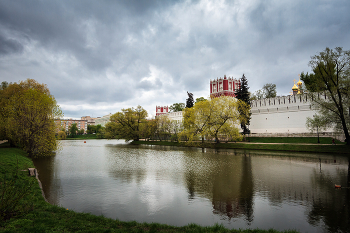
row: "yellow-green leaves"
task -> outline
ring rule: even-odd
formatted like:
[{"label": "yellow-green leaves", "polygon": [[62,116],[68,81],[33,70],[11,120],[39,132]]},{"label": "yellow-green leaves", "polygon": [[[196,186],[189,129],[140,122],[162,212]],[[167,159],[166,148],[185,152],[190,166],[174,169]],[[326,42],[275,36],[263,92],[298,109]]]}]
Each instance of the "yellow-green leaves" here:
[{"label": "yellow-green leaves", "polygon": [[246,106],[236,99],[231,97],[223,96],[221,97],[212,99],[208,101],[202,101],[198,102],[191,108],[186,108],[184,111],[184,130],[180,136],[185,136],[190,140],[195,140],[214,139],[217,143],[220,140],[240,140],[241,136],[240,135],[237,127],[240,122],[240,115],[238,111],[238,105]]},{"label": "yellow-green leaves", "polygon": [[[132,140],[138,141],[141,137],[142,130],[143,124],[146,124],[147,111],[140,106],[136,108],[121,109],[123,110],[114,114],[110,117],[110,121],[115,123],[106,127],[106,131],[107,135],[113,135],[118,138],[122,138],[127,141]],[[115,135],[116,130],[118,133],[118,135]]]},{"label": "yellow-green leaves", "polygon": [[11,84],[1,93],[3,108],[1,115],[4,124],[2,126],[5,132],[5,137],[12,143],[26,151],[32,157],[51,155],[53,151],[57,149],[57,145],[55,137],[55,132],[56,126],[54,122],[54,118],[61,116],[61,111],[54,98],[44,84],[39,84],[34,80],[29,79],[18,84]]}]

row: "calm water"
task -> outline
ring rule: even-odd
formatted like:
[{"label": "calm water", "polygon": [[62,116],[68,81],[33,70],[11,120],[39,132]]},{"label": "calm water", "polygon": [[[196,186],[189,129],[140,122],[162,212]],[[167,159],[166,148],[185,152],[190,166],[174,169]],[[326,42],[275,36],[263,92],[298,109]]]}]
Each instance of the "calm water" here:
[{"label": "calm water", "polygon": [[155,222],[181,226],[194,223],[204,226],[220,223],[229,228],[258,228],[265,229],[274,228],[278,230],[295,229],[305,232],[349,232],[350,224],[350,188],[335,189],[333,184],[349,185],[349,158],[334,155],[244,151],[238,150],[220,150],[151,146],[135,146],[129,145],[120,140],[89,140],[85,141],[62,141],[62,149],[55,157],[36,160],[35,165],[39,171],[39,177],[43,184],[44,191],[49,202],[80,212],[86,212],[124,221]]}]

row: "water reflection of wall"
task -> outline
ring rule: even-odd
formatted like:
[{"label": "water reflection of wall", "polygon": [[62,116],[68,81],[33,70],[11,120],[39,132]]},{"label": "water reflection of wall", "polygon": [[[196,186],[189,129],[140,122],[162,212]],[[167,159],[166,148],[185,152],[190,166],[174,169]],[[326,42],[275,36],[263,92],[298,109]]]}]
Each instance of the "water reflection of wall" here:
[{"label": "water reflection of wall", "polygon": [[186,182],[190,199],[197,195],[211,200],[213,207],[213,213],[217,214],[229,219],[242,216],[246,216],[246,220],[250,223],[253,219],[253,185],[251,165],[251,157],[243,155],[220,154],[208,153],[200,154],[186,153],[185,161],[186,169]]}]

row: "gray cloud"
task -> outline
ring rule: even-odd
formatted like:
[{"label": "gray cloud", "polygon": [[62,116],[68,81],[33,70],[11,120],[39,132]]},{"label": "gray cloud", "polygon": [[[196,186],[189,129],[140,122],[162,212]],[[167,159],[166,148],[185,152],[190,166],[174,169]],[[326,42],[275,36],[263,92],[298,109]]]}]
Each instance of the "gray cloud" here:
[{"label": "gray cloud", "polygon": [[276,83],[279,96],[289,94],[294,81],[302,71],[309,72],[308,62],[311,56],[323,50],[327,47],[333,48],[339,46],[349,49],[350,17],[350,3],[344,0],[326,1],[261,1],[257,0],[215,1],[205,0],[189,1],[31,1],[0,1],[0,78],[10,82],[31,78],[47,84],[67,116],[76,117],[92,114],[96,116],[118,111],[125,107],[135,107],[140,104],[153,114],[156,105],[169,105],[176,102],[184,102],[187,97],[186,91],[194,92],[195,98],[209,96],[209,80],[226,75],[236,78],[246,75],[252,92],[260,88],[266,83]]}]

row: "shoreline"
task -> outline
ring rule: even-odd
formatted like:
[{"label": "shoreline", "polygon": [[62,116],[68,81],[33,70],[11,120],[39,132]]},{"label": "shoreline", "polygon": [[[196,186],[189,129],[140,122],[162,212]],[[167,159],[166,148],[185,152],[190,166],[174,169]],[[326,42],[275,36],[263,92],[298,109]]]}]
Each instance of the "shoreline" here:
[{"label": "shoreline", "polygon": [[328,144],[322,144],[300,143],[273,143],[251,142],[243,142],[217,143],[209,143],[193,142],[189,143],[183,142],[152,141],[133,141],[129,144],[138,145],[153,145],[168,146],[191,147],[201,148],[224,149],[232,149],[255,150],[277,151],[292,152],[297,152],[320,153],[335,153],[343,155],[350,156],[350,147],[346,145],[340,144],[336,145]]}]

